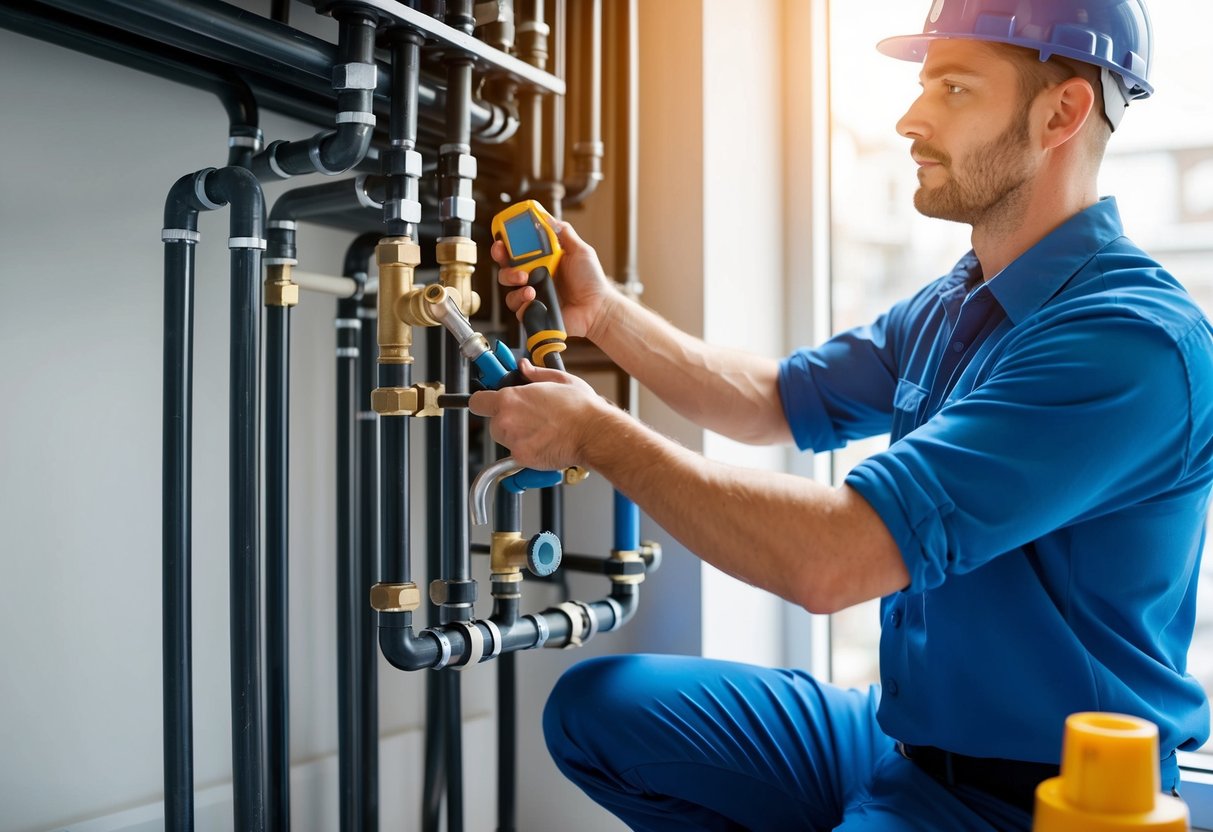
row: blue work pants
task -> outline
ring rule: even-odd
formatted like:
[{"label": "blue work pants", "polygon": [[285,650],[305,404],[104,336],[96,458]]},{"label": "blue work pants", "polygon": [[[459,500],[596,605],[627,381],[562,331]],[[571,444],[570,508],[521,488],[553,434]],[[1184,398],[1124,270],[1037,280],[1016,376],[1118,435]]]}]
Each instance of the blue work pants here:
[{"label": "blue work pants", "polygon": [[945,786],[901,756],[876,722],[879,688],[844,689],[819,682],[806,673],[684,656],[626,655],[595,658],[573,667],[557,683],[544,712],[544,728],[548,747],[561,771],[596,801],[636,830],[704,832],[708,830],[817,830],[874,831],[1029,830],[1029,814],[973,788]]}]

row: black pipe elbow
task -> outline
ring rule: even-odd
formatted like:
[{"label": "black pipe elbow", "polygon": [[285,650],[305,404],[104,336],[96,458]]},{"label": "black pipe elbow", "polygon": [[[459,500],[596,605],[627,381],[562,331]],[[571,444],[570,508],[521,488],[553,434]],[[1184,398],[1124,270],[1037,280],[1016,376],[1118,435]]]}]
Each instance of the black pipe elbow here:
[{"label": "black pipe elbow", "polygon": [[230,205],[229,218],[230,238],[264,239],[265,217],[264,195],[259,182],[254,174],[247,169],[229,166],[209,173],[204,180],[205,196],[211,203],[207,208],[217,208],[224,204]]},{"label": "black pipe elbow", "polygon": [[211,206],[199,196],[204,193],[203,185],[207,176],[216,169],[206,168],[183,176],[176,181],[170,189],[166,199],[164,214],[164,228],[197,231],[197,213],[202,210],[209,210]]},{"label": "black pipe elbow", "polygon": [[379,646],[384,657],[396,668],[405,671],[414,671],[438,665],[442,658],[443,651],[436,637],[429,631],[424,631],[419,635],[415,633],[411,623],[400,626],[393,626],[383,623],[388,617],[407,616],[411,620],[411,613],[380,613]]},{"label": "black pipe elbow", "polygon": [[618,613],[612,626],[603,631],[613,631],[619,629],[635,615],[639,604],[639,584],[613,582],[610,598],[615,601],[618,606]]},{"label": "black pipe elbow", "polygon": [[349,276],[367,273],[370,259],[375,253],[377,245],[383,234],[377,231],[371,231],[360,235],[348,245],[344,258],[342,275]]}]

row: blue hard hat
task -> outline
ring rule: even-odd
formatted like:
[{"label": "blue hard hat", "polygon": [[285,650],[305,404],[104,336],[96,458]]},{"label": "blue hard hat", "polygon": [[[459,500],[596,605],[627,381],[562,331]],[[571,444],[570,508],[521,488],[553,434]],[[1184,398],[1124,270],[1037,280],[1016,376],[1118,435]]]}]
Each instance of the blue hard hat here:
[{"label": "blue hard hat", "polygon": [[1149,81],[1152,46],[1152,27],[1144,0],[934,0],[921,34],[882,39],[877,48],[886,55],[905,60],[923,62],[931,41],[942,39],[965,39],[1007,44],[1039,51],[1042,61],[1059,56],[1099,66],[1115,75],[1127,100],[1146,98],[1155,91]]}]

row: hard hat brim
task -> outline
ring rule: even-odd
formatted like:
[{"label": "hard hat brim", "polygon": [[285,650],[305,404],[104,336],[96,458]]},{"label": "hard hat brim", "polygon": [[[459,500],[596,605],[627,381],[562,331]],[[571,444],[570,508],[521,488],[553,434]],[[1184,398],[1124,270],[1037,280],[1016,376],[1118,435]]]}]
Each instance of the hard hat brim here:
[{"label": "hard hat brim", "polygon": [[878,42],[876,47],[883,55],[902,60],[921,63],[925,60],[930,43],[940,40],[964,40],[1003,44],[1025,48],[1040,53],[1042,62],[1055,55],[1107,67],[1113,72],[1123,76],[1123,81],[1130,83],[1129,97],[1133,99],[1146,98],[1153,94],[1154,88],[1144,79],[1128,73],[1121,67],[1106,64],[1101,61],[1092,61],[1092,56],[1079,51],[1056,46],[1045,52],[1040,42],[1017,38],[959,33],[941,32],[889,37]]}]

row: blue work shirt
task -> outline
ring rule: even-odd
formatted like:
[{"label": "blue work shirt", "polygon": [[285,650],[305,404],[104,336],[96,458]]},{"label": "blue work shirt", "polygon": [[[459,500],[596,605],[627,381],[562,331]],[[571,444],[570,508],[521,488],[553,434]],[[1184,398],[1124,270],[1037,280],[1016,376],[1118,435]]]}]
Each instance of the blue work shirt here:
[{"label": "blue work shirt", "polygon": [[1164,788],[1178,781],[1174,750],[1199,747],[1209,737],[1209,700],[1185,667],[1195,620],[1197,579],[1213,472],[1213,332],[1203,313],[1176,280],[1124,236],[1115,200],[1106,199],[1071,218],[986,283],[971,252],[952,271],[867,326],[842,333],[818,348],[799,350],[781,362],[779,385],[784,409],[798,447],[820,451],[838,448],[851,439],[891,432],[891,447],[859,464],[845,479],[880,515],[904,557],[911,583],[882,601],[880,725],[894,739],[974,756],[1058,762],[1065,717],[1077,711],[1113,711],[1141,716],[1159,725]]}]

